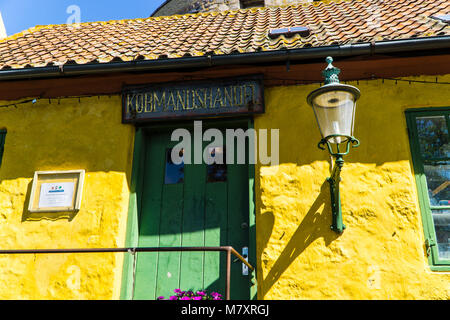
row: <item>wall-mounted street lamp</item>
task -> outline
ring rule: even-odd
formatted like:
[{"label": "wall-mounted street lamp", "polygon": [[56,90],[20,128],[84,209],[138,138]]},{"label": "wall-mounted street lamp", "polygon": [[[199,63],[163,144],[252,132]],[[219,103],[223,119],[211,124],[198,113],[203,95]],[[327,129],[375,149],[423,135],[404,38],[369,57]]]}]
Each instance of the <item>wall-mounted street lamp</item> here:
[{"label": "wall-mounted street lamp", "polygon": [[325,79],[325,84],[321,87],[311,92],[307,97],[307,101],[313,108],[322,137],[318,147],[324,151],[326,145],[330,154],[334,157],[335,162],[331,177],[327,178],[330,186],[332,213],[332,230],[337,233],[341,234],[345,228],[343,224],[339,189],[340,173],[344,163],[343,156],[348,154],[351,146],[355,147],[359,146],[359,141],[353,136],[356,102],[360,96],[360,91],[356,87],[339,83],[338,77],[340,70],[332,65],[333,59],[327,56],[326,61],[328,65],[322,73]]}]

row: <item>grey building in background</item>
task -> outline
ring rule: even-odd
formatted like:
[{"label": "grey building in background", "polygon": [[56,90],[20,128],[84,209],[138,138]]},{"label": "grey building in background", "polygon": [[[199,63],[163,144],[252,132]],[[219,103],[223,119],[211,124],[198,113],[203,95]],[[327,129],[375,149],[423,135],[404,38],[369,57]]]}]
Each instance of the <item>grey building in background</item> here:
[{"label": "grey building in background", "polygon": [[308,2],[313,2],[313,0],[166,0],[151,16],[164,16],[180,14],[217,11],[234,10],[256,7],[278,6],[283,5],[293,5]]}]

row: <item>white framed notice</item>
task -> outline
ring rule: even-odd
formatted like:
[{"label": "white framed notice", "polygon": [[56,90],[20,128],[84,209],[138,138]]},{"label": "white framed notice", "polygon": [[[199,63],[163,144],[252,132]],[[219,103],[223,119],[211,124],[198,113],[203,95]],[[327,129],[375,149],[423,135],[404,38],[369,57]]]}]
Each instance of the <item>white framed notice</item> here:
[{"label": "white framed notice", "polygon": [[35,172],[33,181],[28,211],[32,212],[57,212],[78,211],[81,206],[81,201],[85,171],[83,170],[74,170],[70,171],[41,171]]}]

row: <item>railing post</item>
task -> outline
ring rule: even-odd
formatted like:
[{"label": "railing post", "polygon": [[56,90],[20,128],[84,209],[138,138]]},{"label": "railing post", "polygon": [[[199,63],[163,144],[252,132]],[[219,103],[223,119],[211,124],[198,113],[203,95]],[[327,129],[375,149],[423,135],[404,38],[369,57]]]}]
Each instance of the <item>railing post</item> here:
[{"label": "railing post", "polygon": [[135,289],[136,273],[136,265],[137,257],[136,248],[129,248],[128,251],[128,253],[132,255],[133,260],[133,264],[132,269],[133,267],[132,280],[132,285],[131,300],[134,300]]},{"label": "railing post", "polygon": [[231,248],[228,248],[227,251],[227,261],[226,280],[226,300],[230,300],[230,291],[231,273]]}]

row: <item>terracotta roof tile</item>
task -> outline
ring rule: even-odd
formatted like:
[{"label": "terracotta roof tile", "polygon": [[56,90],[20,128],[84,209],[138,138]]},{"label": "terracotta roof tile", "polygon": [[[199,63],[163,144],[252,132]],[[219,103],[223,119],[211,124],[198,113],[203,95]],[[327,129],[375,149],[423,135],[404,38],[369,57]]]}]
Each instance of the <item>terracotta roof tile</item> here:
[{"label": "terracotta roof tile", "polygon": [[[450,2],[446,0],[336,0],[289,6],[252,9],[140,19],[84,23],[77,25],[60,25],[38,26],[0,41],[0,69],[36,67],[52,64],[71,63],[105,63],[113,61],[150,60],[165,57],[171,58],[212,54],[220,55],[226,54],[301,48],[384,40],[450,35],[450,26],[442,21],[431,18],[432,14],[450,14]],[[306,26],[311,30],[310,36],[304,37],[297,35],[288,38],[282,35],[274,39],[267,37],[270,29],[291,27]]]}]

